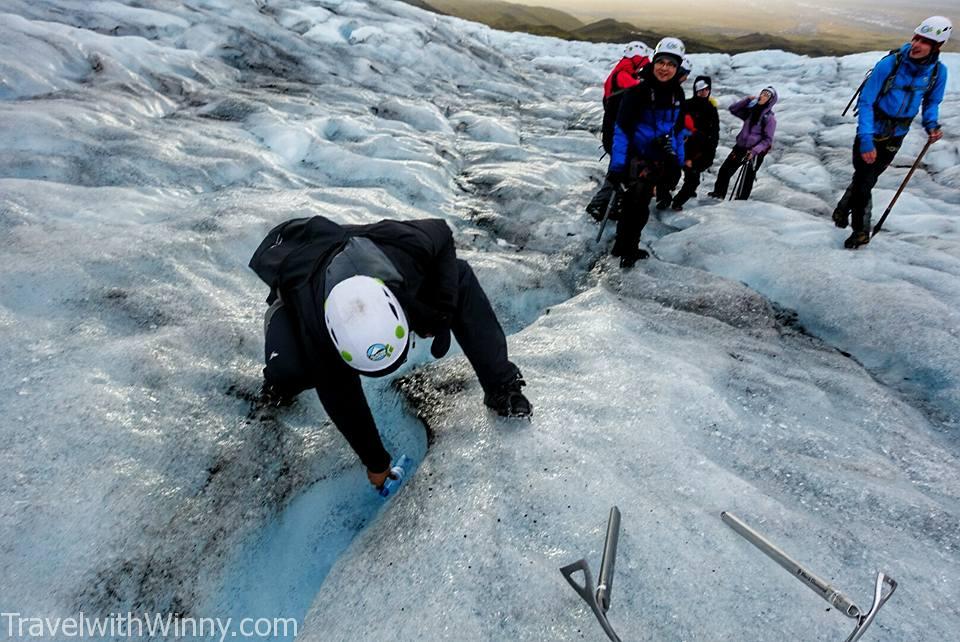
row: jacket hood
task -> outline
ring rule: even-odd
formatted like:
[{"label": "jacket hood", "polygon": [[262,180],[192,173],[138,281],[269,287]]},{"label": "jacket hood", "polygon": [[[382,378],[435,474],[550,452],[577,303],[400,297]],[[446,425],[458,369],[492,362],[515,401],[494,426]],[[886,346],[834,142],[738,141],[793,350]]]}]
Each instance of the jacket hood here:
[{"label": "jacket hood", "polygon": [[766,86],[762,91],[768,91],[772,93],[772,96],[768,103],[763,107],[765,107],[764,111],[769,111],[775,106],[778,101],[778,94],[775,88],[771,86]]},{"label": "jacket hood", "polygon": [[712,80],[710,76],[700,75],[695,78],[693,85],[694,89],[694,93],[696,93],[696,85],[702,81],[706,83],[707,87],[712,91]]}]

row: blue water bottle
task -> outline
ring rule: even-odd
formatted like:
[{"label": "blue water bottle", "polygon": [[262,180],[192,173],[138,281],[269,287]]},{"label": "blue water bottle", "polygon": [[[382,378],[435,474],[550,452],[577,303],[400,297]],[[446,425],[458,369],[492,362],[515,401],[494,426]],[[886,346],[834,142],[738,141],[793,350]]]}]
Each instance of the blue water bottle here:
[{"label": "blue water bottle", "polygon": [[404,454],[397,461],[390,471],[390,475],[379,490],[379,494],[386,499],[397,491],[402,483],[407,470],[410,466],[410,460],[408,456]]}]

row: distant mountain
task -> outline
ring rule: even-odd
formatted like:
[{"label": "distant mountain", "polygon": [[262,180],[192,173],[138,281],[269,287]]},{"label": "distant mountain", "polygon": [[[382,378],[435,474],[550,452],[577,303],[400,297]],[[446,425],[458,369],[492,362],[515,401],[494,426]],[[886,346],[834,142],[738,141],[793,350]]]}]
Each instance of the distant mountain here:
[{"label": "distant mountain", "polygon": [[572,31],[575,36],[579,39],[596,42],[626,42],[638,39],[639,30],[635,25],[609,18],[588,24]]},{"label": "distant mountain", "polygon": [[411,4],[415,2],[421,5],[426,4],[454,16],[480,23],[505,31],[526,31],[517,27],[551,27],[567,33],[583,26],[583,22],[567,13],[555,9],[514,4],[500,0],[430,0],[426,3],[422,0],[403,0]]},{"label": "distant mountain", "polygon": [[415,7],[436,13],[443,15],[450,15],[434,6],[433,6],[422,0],[401,0],[404,2]]},{"label": "distant mountain", "polygon": [[573,16],[562,11],[543,7],[530,7],[497,0],[401,0],[408,4],[484,24],[503,31],[522,32],[577,41],[624,43],[635,40],[641,40],[652,46],[663,37],[670,35],[682,38],[690,52],[703,53],[727,52],[731,54],[768,49],[778,49],[812,56],[843,55],[882,47],[874,39],[788,37],[764,33],[730,36],[672,28],[669,33],[655,29],[642,29],[632,24],[609,18],[585,24]]}]

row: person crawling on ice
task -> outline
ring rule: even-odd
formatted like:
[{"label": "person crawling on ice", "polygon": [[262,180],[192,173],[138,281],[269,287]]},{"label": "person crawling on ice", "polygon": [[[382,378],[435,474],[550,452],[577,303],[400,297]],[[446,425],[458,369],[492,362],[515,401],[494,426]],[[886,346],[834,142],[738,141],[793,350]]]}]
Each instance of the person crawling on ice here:
[{"label": "person crawling on ice", "polygon": [[656,184],[676,184],[681,170],[684,152],[681,116],[684,94],[678,79],[678,73],[685,51],[684,43],[677,38],[664,38],[656,47],[652,63],[640,72],[640,84],[626,93],[620,108],[614,129],[614,139],[607,178],[622,194],[622,203],[612,255],[620,257],[620,267],[632,268],[638,260],[648,258],[648,253],[639,247],[641,233],[649,218],[649,207]]},{"label": "person crawling on ice", "polygon": [[380,488],[389,475],[391,457],[384,447],[362,388],[360,376],[383,377],[396,371],[406,360],[413,332],[432,339],[431,354],[438,359],[449,350],[451,331],[477,374],[484,393],[484,403],[502,416],[531,417],[533,407],[520,390],[525,383],[518,368],[508,359],[506,339],[492,307],[468,262],[457,258],[451,230],[443,220],[383,221],[366,225],[340,225],[322,216],[289,220],[272,229],[255,252],[249,265],[270,288],[265,323],[265,363],[261,402],[281,406],[306,389],[314,387],[325,410],[366,467],[370,482]]},{"label": "person crawling on ice", "polygon": [[[611,153],[615,121],[617,116],[624,92],[638,84],[637,76],[644,67],[649,64],[652,51],[643,42],[632,42],[626,46],[623,56],[605,80],[603,95],[602,145],[606,155]],[[606,180],[586,208],[587,213],[599,221],[603,218],[608,203],[614,189]]]},{"label": "person crawling on ice", "polygon": [[943,136],[939,118],[939,109],[947,82],[947,67],[939,60],[940,48],[947,42],[952,31],[952,23],[943,16],[934,16],[925,20],[916,28],[912,41],[879,60],[862,87],[858,102],[858,126],[852,154],[854,171],[851,182],[832,214],[836,227],[845,228],[852,223],[852,234],[844,243],[845,248],[854,249],[870,242],[872,189],[898,152],[914,118],[922,108],[922,124],[932,144]]},{"label": "person crawling on ice", "polygon": [[742,165],[746,164],[742,183],[734,198],[744,200],[749,198],[757,172],[766,154],[772,148],[777,124],[773,109],[778,99],[777,92],[771,85],[761,91],[759,96],[749,96],[734,103],[729,109],[731,113],[744,121],[733,148],[719,169],[714,188],[708,195],[715,198],[725,199],[731,177]]}]

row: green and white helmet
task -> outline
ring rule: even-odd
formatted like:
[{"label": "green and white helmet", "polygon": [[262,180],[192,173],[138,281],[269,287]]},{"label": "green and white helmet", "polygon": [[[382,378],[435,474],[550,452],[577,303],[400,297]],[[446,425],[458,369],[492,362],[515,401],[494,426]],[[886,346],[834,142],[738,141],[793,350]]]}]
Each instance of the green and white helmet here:
[{"label": "green and white helmet", "polygon": [[915,34],[942,44],[948,41],[952,30],[952,23],[948,18],[941,16],[931,16],[923,21],[915,30]]},{"label": "green and white helmet", "polygon": [[657,45],[654,51],[653,59],[655,60],[659,57],[666,55],[672,56],[679,68],[685,54],[685,45],[679,38],[667,37],[661,40]]},{"label": "green and white helmet", "polygon": [[386,374],[400,364],[406,355],[409,335],[409,326],[403,310],[395,296],[381,280],[366,276],[358,275],[347,278],[334,286],[324,304],[324,314],[327,330],[342,359],[351,367],[366,375]]},{"label": "green and white helmet", "polygon": [[626,58],[631,58],[639,56],[649,58],[652,54],[652,50],[644,43],[640,41],[636,41],[628,44],[625,48],[622,56]]}]

